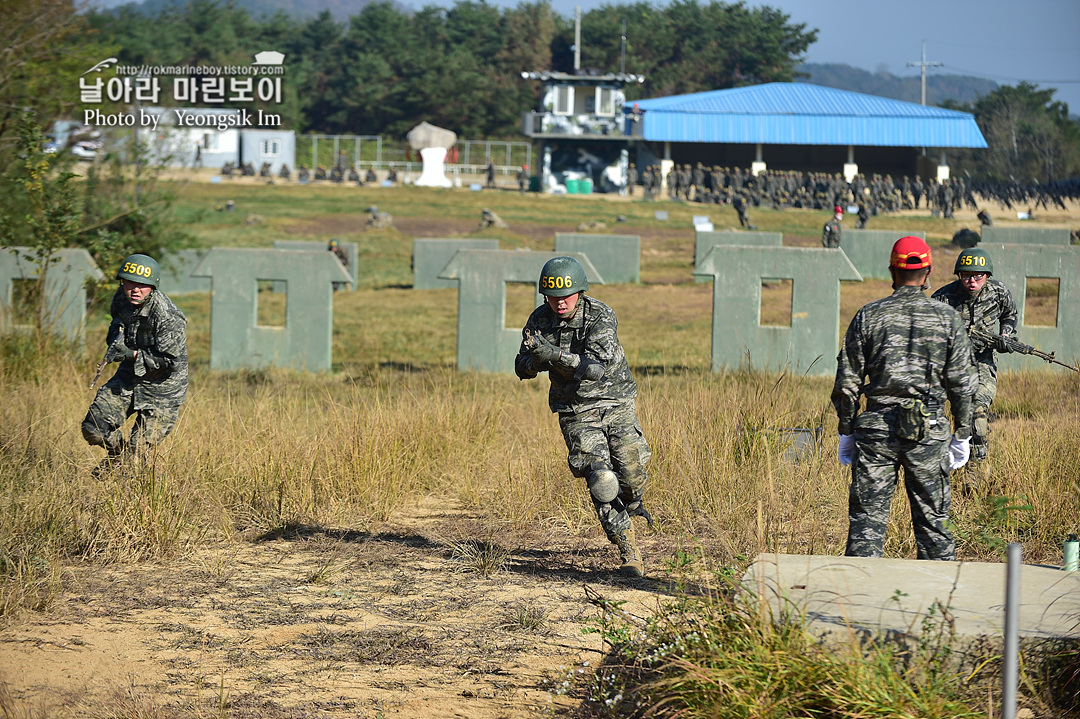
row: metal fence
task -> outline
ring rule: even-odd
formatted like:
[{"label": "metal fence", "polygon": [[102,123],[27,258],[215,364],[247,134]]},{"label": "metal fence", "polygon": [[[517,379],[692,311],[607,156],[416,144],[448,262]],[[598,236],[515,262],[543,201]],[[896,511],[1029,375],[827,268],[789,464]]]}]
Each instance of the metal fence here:
[{"label": "metal fence", "polygon": [[[392,166],[406,172],[420,172],[422,164],[419,154],[411,149],[405,140],[386,140],[380,135],[331,135],[314,134],[297,136],[295,165],[310,168],[320,166],[327,168],[340,164],[344,167],[386,169]],[[447,157],[447,173],[484,175],[489,157],[495,167],[496,173],[502,175],[515,175],[519,167],[526,164],[532,169],[532,146],[530,142],[514,141],[458,140]]]}]

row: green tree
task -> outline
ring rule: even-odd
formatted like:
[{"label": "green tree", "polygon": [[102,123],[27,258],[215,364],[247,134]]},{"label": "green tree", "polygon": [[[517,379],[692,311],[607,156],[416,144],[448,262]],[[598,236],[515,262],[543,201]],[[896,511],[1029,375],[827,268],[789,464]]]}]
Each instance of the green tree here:
[{"label": "green tree", "polygon": [[977,176],[1005,182],[1014,180],[1023,184],[1034,182],[1046,183],[1074,176],[1080,172],[1080,124],[1070,118],[1067,104],[1053,99],[1055,89],[1040,89],[1032,83],[1022,82],[1016,86],[1003,86],[978,99],[971,105],[947,102],[944,107],[973,113],[988,145],[986,150],[953,153],[962,167]]}]

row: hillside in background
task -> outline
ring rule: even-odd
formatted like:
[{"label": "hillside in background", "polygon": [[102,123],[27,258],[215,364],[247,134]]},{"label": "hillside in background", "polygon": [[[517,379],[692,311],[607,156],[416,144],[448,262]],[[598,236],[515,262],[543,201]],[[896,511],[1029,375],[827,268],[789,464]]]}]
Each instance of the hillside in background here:
[{"label": "hillside in background", "polygon": [[[844,64],[818,64],[806,63],[797,70],[810,76],[802,82],[916,103],[921,103],[921,80],[918,75],[901,77],[887,72],[872,72]],[[970,76],[950,74],[927,74],[927,105],[939,105],[947,100],[968,104],[972,103],[980,96],[988,95],[1000,86],[996,82]]]}]

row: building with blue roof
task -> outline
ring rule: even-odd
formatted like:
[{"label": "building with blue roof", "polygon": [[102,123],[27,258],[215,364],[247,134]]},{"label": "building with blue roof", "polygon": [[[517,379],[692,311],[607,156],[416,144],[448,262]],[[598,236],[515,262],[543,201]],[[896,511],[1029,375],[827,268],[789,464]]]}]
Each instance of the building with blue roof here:
[{"label": "building with blue roof", "polygon": [[857,173],[948,177],[947,149],[988,147],[972,114],[802,83],[772,83],[745,87],[642,100],[627,108],[627,132],[640,141],[635,150],[639,165],[660,164],[665,175],[674,162],[749,168],[756,173],[769,169],[835,173],[843,172],[849,179]]}]

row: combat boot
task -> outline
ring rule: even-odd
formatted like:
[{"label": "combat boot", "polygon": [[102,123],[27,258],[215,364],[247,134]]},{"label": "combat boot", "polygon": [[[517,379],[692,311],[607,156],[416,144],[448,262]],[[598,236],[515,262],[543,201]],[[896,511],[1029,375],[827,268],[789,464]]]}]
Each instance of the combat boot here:
[{"label": "combat boot", "polygon": [[619,569],[620,574],[629,577],[644,577],[644,568],[640,553],[634,544],[635,536],[632,524],[626,529],[611,536],[611,540],[618,549],[622,563]]}]

